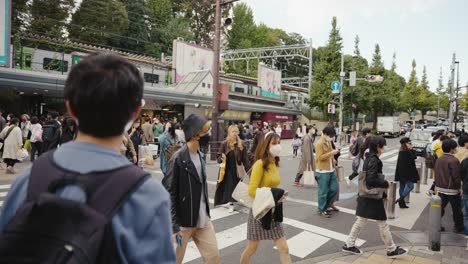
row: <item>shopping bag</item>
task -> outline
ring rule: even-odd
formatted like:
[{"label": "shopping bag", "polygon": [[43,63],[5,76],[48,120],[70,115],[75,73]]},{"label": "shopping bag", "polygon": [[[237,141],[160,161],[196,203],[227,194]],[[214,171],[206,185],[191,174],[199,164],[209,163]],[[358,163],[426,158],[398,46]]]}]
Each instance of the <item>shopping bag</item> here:
[{"label": "shopping bag", "polygon": [[254,197],[253,199],[248,193],[248,184],[244,183],[243,181],[239,181],[239,182],[234,190],[232,194],[232,198],[233,198],[240,203],[245,206],[249,208],[252,208],[252,205],[254,201]]},{"label": "shopping bag", "polygon": [[32,149],[31,143],[29,139],[27,139],[24,144],[23,148],[27,150],[29,153]]},{"label": "shopping bag", "polygon": [[303,172],[304,184],[305,186],[309,186],[316,187],[317,185],[316,179],[315,178],[315,174],[312,170],[310,166],[308,166],[307,170]]},{"label": "shopping bag", "polygon": [[29,154],[27,150],[23,148],[21,149],[19,149],[17,153],[17,159],[21,162],[28,158]]}]

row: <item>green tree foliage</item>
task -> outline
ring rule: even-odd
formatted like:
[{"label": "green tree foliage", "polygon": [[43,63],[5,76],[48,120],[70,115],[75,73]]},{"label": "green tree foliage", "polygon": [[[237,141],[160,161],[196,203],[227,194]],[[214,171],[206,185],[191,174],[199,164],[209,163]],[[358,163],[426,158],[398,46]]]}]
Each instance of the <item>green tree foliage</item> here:
[{"label": "green tree foliage", "polygon": [[16,34],[15,33],[25,29],[27,25],[26,25],[25,21],[28,16],[29,12],[29,8],[27,4],[28,0],[14,0],[16,1],[12,1],[12,34]]},{"label": "green tree foliage", "polygon": [[314,76],[314,81],[311,88],[309,104],[313,107],[318,107],[324,111],[326,106],[333,98],[331,91],[330,86],[333,81],[339,80],[339,76],[341,64],[341,50],[343,46],[342,39],[337,23],[336,17],[333,17],[332,22],[332,28],[330,32],[327,46],[318,48],[315,54],[318,60],[313,66]]},{"label": "green tree foliage", "polygon": [[232,27],[228,35],[228,45],[229,49],[238,49],[249,48],[253,47],[253,40],[255,35],[256,27],[254,20],[253,12],[251,8],[244,3],[239,3],[233,7],[233,22]]},{"label": "green tree foliage", "polygon": [[429,86],[428,84],[426,66],[424,66],[423,69],[423,73],[420,86],[418,87],[417,106],[420,111],[421,111],[422,117],[424,120],[424,115],[429,111],[438,109],[437,108],[437,97],[434,93],[429,90]]},{"label": "green tree foliage", "polygon": [[133,0],[128,2],[126,8],[128,16],[128,26],[127,30],[123,33],[124,37],[120,40],[120,46],[125,49],[142,53],[145,52],[145,47],[152,44],[149,41],[149,36],[148,32],[149,30],[146,20],[148,12],[144,0]]},{"label": "green tree foliage", "polygon": [[97,45],[107,45],[111,46],[115,45],[119,45],[124,33],[128,27],[128,17],[127,12],[123,3],[115,0],[83,0],[80,6],[74,14],[73,14],[71,22],[68,27],[69,35],[70,39],[90,43]]},{"label": "green tree foliage", "polygon": [[405,111],[410,112],[416,111],[417,103],[416,99],[418,94],[418,82],[416,70],[416,62],[413,58],[412,65],[412,70],[408,82],[404,88],[401,99],[401,105],[402,109],[405,109]]},{"label": "green tree foliage", "polygon": [[[441,109],[442,110],[448,112],[449,108],[449,99],[448,92],[446,87],[444,87],[443,80],[442,67],[440,70],[440,75],[437,89],[436,90],[436,94],[438,102],[439,108],[437,111],[440,112]],[[440,113],[437,115],[439,116]]]},{"label": "green tree foliage", "polygon": [[57,37],[61,37],[64,32],[66,19],[68,18],[71,11],[74,7],[74,0],[33,0],[30,10],[31,12],[31,18],[30,25],[28,29],[35,33],[52,35]]}]

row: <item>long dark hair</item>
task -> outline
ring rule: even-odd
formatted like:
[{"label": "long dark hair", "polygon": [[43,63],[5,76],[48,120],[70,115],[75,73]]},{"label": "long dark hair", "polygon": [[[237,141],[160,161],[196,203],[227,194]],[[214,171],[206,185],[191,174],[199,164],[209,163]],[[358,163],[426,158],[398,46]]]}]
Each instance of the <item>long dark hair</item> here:
[{"label": "long dark hair", "polygon": [[[275,142],[279,142],[281,137],[277,134],[273,132],[268,132],[265,137],[261,137],[259,144],[256,149],[254,159],[255,161],[262,160],[263,164],[263,168],[266,172],[270,163],[270,158],[269,160],[270,154],[270,145],[273,140],[275,140]],[[279,157],[275,157],[275,162],[276,166],[279,166],[279,161],[280,161]]]},{"label": "long dark hair", "polygon": [[401,143],[400,150],[401,151],[407,151],[410,149],[407,147],[407,143]]},{"label": "long dark hair", "polygon": [[171,138],[175,138],[176,136],[175,129],[176,131],[175,124],[171,122],[168,122],[172,125],[168,128],[168,134]]}]

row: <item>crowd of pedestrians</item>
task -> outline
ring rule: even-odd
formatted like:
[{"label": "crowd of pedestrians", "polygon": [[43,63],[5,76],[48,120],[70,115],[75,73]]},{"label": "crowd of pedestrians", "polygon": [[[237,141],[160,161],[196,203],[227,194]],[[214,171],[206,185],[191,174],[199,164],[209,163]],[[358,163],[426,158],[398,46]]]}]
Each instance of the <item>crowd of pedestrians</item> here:
[{"label": "crowd of pedestrians", "polygon": [[[137,68],[123,58],[108,54],[95,54],[87,57],[72,68],[65,85],[65,97],[68,117],[60,117],[58,113],[50,111],[45,119],[25,114],[18,117],[9,113],[5,119],[0,109],[0,138],[2,142],[2,157],[8,173],[15,173],[14,165],[19,161],[18,150],[29,149],[32,167],[25,170],[16,178],[4,203],[0,217],[0,262],[8,263],[17,258],[28,256],[29,263],[42,263],[67,256],[67,261],[78,263],[84,255],[100,263],[182,263],[189,241],[193,240],[205,263],[221,263],[221,258],[210,211],[207,179],[206,158],[209,148],[211,122],[200,116],[191,113],[181,124],[141,115],[143,91],[143,79]],[[283,207],[289,193],[280,187],[281,126],[267,127],[263,130],[242,123],[229,126],[217,154],[220,167],[214,201],[215,206],[228,205],[230,213],[234,211],[236,202],[249,208],[247,224],[247,244],[240,257],[240,263],[249,263],[262,241],[274,241],[281,263],[292,263],[283,226]],[[348,182],[359,176],[359,193],[357,199],[356,218],[342,251],[354,254],[363,253],[356,245],[357,238],[369,220],[375,220],[389,257],[394,258],[404,255],[408,252],[394,243],[390,230],[384,205],[389,184],[383,175],[381,156],[385,152],[386,140],[382,137],[372,135],[370,129],[363,129],[361,133],[352,132],[350,153],[353,157],[352,174],[347,177]],[[300,127],[292,143],[295,158],[301,149],[300,161],[294,183],[295,187],[303,187],[301,180],[305,172],[311,170],[318,185],[318,215],[328,219],[338,209],[335,204],[339,197],[337,163],[342,150],[334,144],[339,132],[332,126],[325,127],[317,141],[318,127],[305,125]],[[431,147],[435,161],[435,182],[434,193],[441,197],[443,210],[449,202],[452,207],[455,231],[467,233],[468,224],[463,221],[462,207],[468,209],[468,135],[462,135],[457,143],[438,131]],[[405,136],[401,141],[394,178],[401,184],[398,202],[401,209],[408,208],[404,200],[419,179],[411,140]],[[148,143],[159,144],[160,166],[164,177],[161,184],[157,182],[135,164],[139,162],[139,147]],[[233,197],[236,192],[246,198],[238,201]],[[243,181],[246,176],[250,178],[248,184]],[[37,253],[37,245],[41,245],[41,250]],[[64,250],[77,253],[64,254]]]}]

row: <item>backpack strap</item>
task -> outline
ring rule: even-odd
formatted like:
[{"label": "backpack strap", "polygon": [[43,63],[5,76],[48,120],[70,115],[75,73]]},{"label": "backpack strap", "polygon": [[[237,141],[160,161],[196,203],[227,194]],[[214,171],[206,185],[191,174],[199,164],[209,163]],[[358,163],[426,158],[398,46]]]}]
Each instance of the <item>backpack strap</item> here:
[{"label": "backpack strap", "polygon": [[81,174],[59,167],[53,159],[54,150],[39,157],[34,163],[31,171],[26,202],[31,202],[37,199],[43,193],[47,192],[54,193],[59,189],[68,185],[78,185],[83,189],[86,195],[86,204],[97,211],[105,215],[109,221],[130,195],[151,176],[136,166],[131,165],[104,172],[93,172],[86,174]]}]

